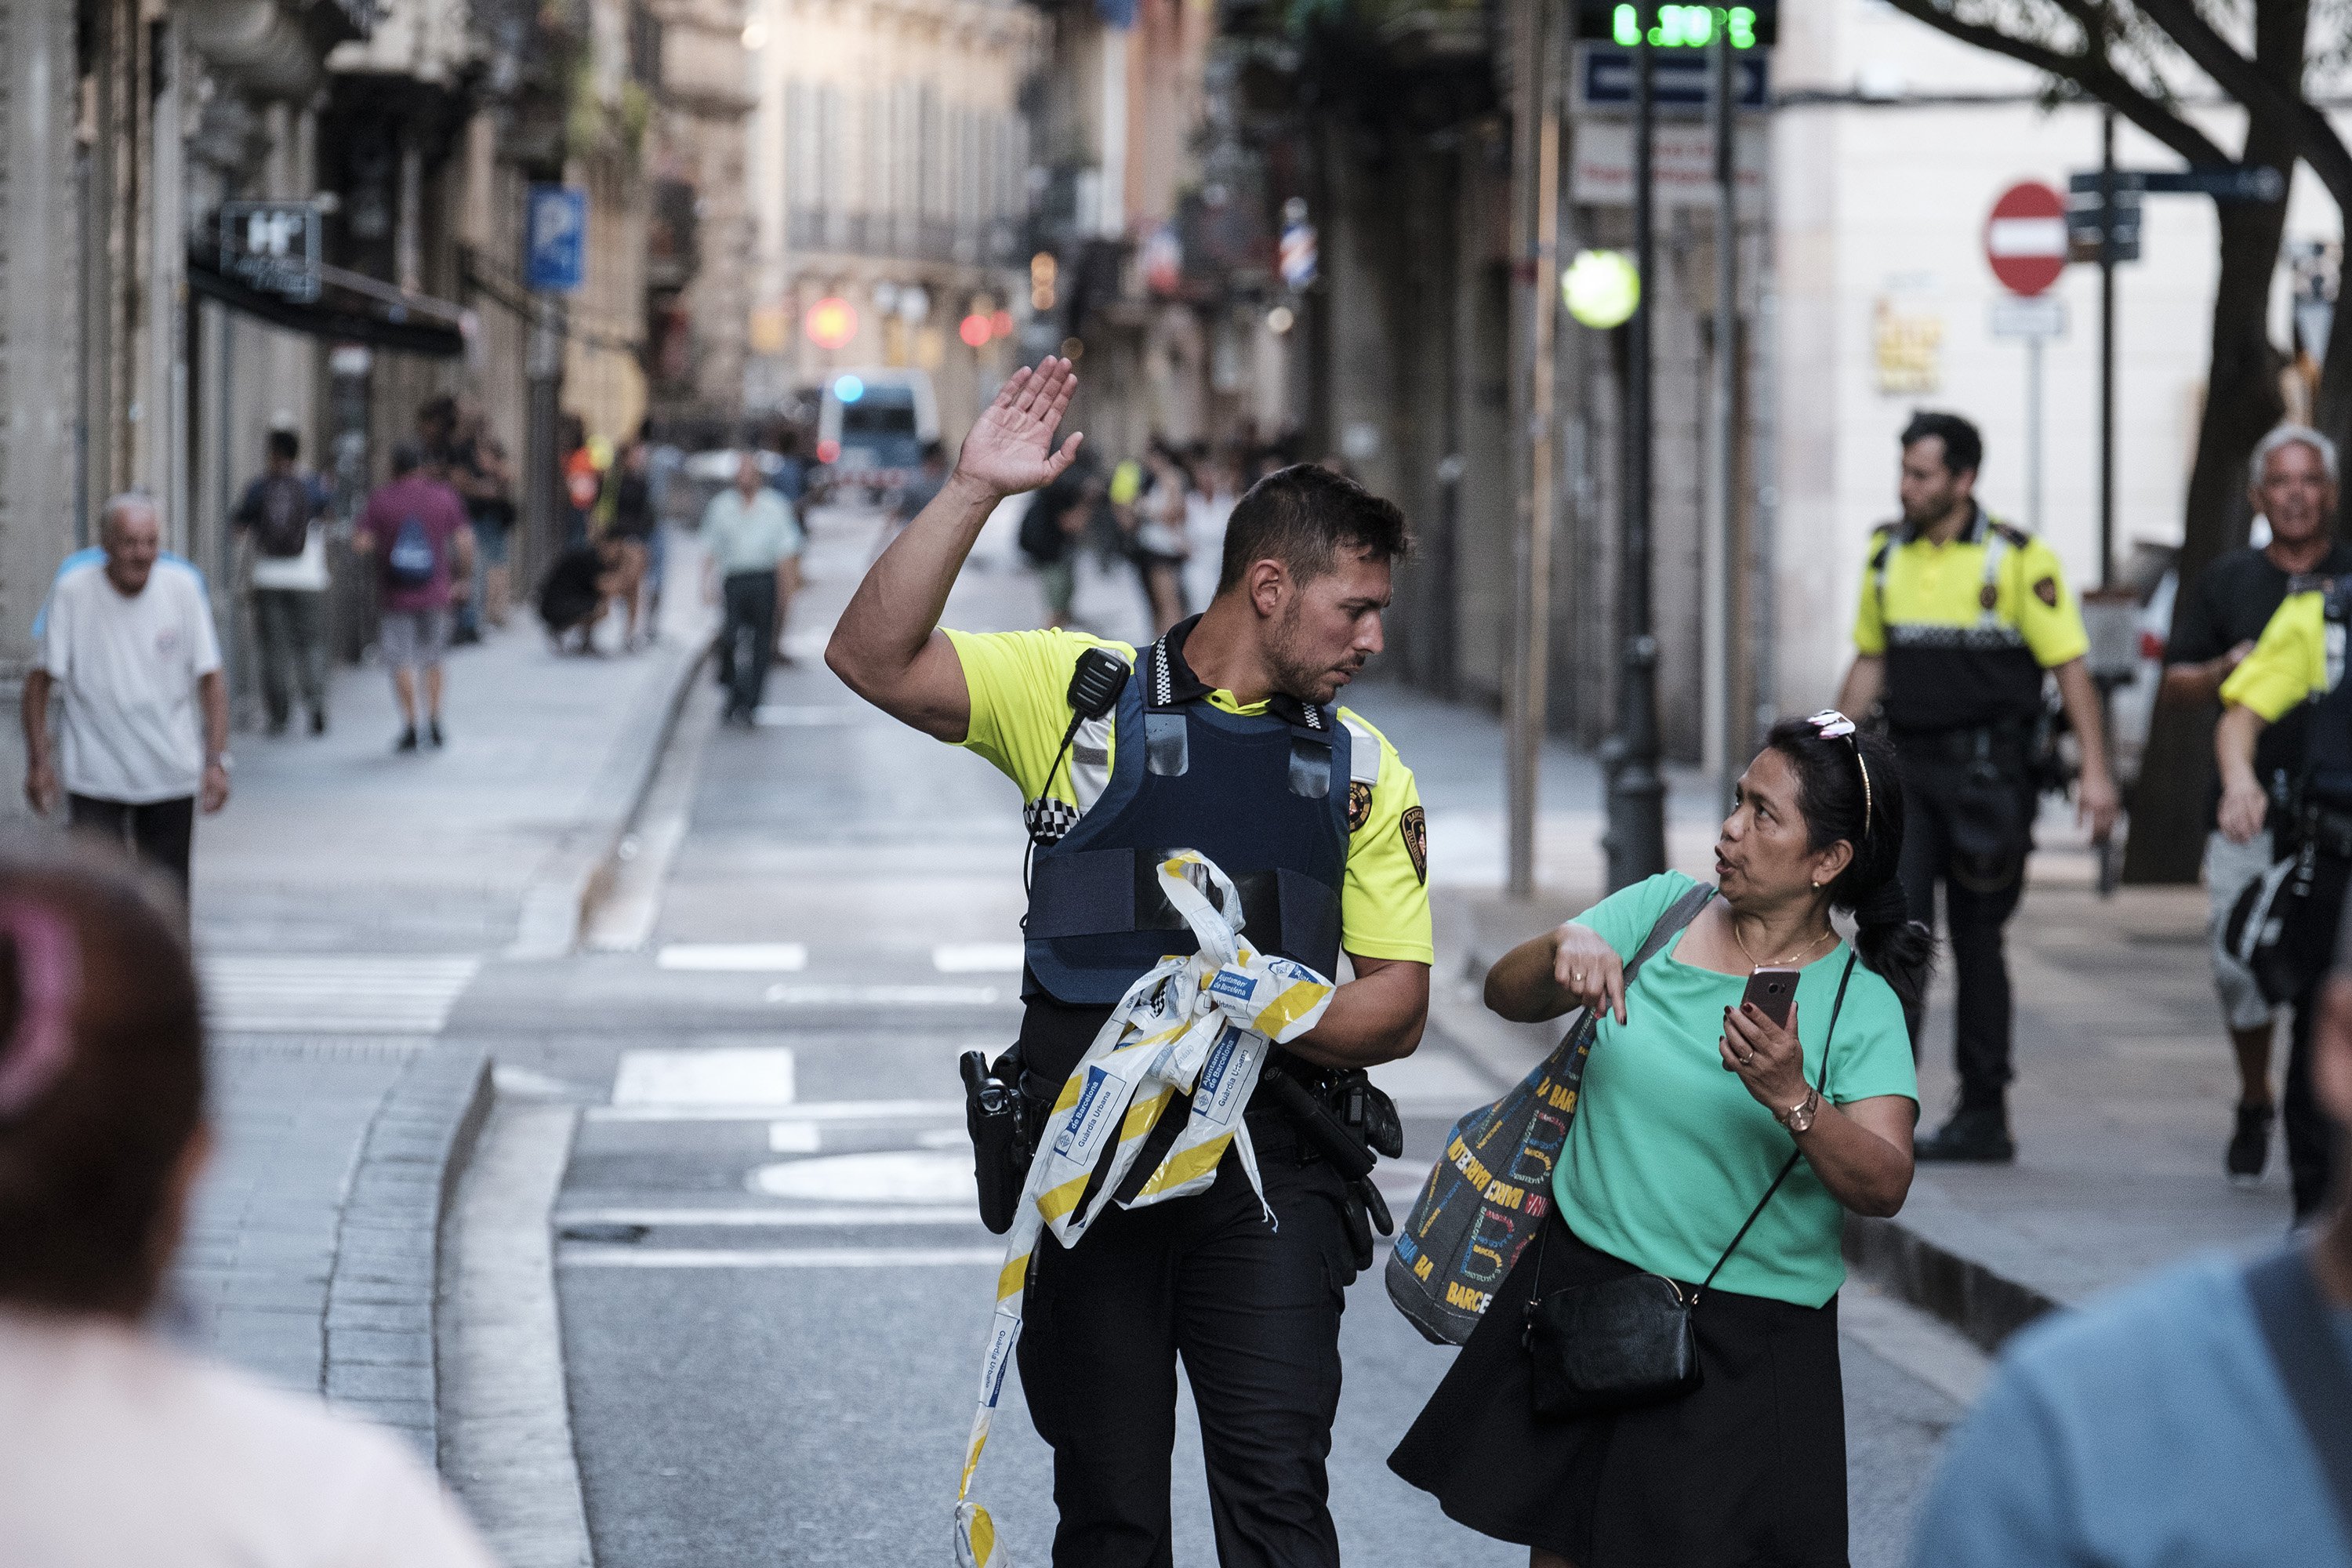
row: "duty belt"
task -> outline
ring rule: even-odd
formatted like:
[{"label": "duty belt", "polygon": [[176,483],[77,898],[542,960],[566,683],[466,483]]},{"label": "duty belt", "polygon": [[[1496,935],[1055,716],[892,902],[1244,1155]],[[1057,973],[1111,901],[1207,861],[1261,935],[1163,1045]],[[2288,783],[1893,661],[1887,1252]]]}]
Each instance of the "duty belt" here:
[{"label": "duty belt", "polygon": [[2352,812],[2314,804],[2306,804],[2297,815],[2295,827],[2298,841],[2321,854],[2342,859],[2352,859]]},{"label": "duty belt", "polygon": [[1893,731],[1891,735],[1898,753],[1953,762],[1977,762],[2022,761],[2030,748],[2032,725],[2029,721],[1935,731]]}]

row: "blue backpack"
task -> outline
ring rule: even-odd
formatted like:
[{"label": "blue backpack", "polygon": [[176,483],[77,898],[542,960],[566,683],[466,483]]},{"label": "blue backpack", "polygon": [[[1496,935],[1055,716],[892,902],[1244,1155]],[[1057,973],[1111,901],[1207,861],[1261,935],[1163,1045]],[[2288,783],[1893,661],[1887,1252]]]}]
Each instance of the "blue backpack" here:
[{"label": "blue backpack", "polygon": [[387,582],[395,588],[411,589],[427,587],[433,582],[439,555],[429,531],[419,517],[412,514],[403,520],[384,559]]}]

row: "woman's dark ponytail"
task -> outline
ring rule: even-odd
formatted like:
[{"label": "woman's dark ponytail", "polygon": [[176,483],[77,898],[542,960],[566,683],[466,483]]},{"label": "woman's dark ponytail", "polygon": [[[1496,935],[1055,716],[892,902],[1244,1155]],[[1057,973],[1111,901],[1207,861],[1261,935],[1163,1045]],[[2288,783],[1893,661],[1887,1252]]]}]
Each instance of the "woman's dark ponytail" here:
[{"label": "woman's dark ponytail", "polygon": [[1853,858],[1829,889],[1831,906],[1850,912],[1856,924],[1855,948],[1863,963],[1887,981],[1906,1008],[1916,1008],[1924,994],[1934,953],[1929,928],[1914,918],[1897,877],[1905,820],[1904,800],[1892,747],[1826,714],[1820,720],[1785,720],[1772,729],[1766,744],[1787,759],[1798,777],[1801,806],[1812,848],[1822,849],[1843,839],[1853,845]]}]

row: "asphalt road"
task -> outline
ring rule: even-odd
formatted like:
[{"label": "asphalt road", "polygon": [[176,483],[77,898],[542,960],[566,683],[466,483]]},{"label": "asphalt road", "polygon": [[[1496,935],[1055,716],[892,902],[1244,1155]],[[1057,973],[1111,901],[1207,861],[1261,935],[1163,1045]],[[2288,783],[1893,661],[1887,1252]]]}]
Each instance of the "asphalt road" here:
[{"label": "asphalt road", "polygon": [[[686,722],[644,828],[642,946],[487,972],[467,998],[467,1030],[499,1036],[506,1082],[588,1101],[558,1204],[557,1279],[573,1427],[596,1560],[606,1568],[950,1562],[950,1520],[1001,1249],[974,1216],[953,1061],[961,1048],[1001,1047],[1015,1026],[1021,839],[1013,789],[983,763],[863,710],[820,664],[821,635],[872,548],[873,520],[838,512],[820,516],[810,590],[794,616],[796,668],[778,670],[757,730],[713,730],[706,713]],[[1350,1564],[1517,1565],[1524,1552],[1472,1535],[1386,1471],[1383,1458],[1446,1366],[1365,1279],[1350,1292],[1344,1341],[1347,1380],[1332,1456],[1333,1506]],[[1899,1346],[1936,1341],[1882,1302],[1873,1344],[1845,1343],[1855,1563],[1896,1564],[1914,1494],[1957,1403],[1906,1366]],[[1011,1391],[977,1484],[1020,1563],[1045,1563],[1052,1527],[1049,1458]],[[1387,1077],[1408,1112],[1409,1154],[1383,1173],[1393,1193],[1410,1194],[1454,1116],[1499,1090],[1469,1059],[1435,1037]],[[1024,579],[1004,571],[967,574],[949,618],[973,628],[1028,624],[1035,603]],[[1213,1562],[1196,1433],[1187,1417],[1176,1449],[1177,1562]]]}]

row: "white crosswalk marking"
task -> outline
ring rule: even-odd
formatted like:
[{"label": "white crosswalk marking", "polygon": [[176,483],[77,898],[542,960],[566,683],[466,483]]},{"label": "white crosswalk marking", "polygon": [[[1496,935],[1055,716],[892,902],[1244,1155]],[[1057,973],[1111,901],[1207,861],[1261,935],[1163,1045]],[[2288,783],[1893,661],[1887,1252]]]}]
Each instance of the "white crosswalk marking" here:
[{"label": "white crosswalk marking", "polygon": [[211,1028],[218,1034],[310,1034],[430,1035],[443,1031],[453,1005],[481,967],[478,955],[301,953],[298,954],[212,954],[201,961]]}]

